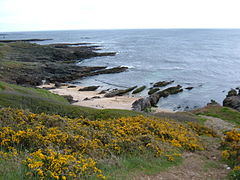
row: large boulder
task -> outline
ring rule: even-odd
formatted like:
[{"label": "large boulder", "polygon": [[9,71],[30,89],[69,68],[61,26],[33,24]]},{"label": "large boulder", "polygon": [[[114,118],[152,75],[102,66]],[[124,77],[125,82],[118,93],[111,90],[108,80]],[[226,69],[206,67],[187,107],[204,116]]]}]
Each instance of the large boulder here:
[{"label": "large boulder", "polygon": [[147,98],[143,98],[136,100],[132,105],[132,109],[135,111],[139,111],[137,112],[144,111],[146,109],[151,107],[151,105],[150,98],[148,97]]},{"label": "large boulder", "polygon": [[229,107],[237,110],[240,111],[240,96],[239,92],[237,95],[237,91],[233,89],[231,89],[228,93],[226,97],[223,102],[223,106]]}]

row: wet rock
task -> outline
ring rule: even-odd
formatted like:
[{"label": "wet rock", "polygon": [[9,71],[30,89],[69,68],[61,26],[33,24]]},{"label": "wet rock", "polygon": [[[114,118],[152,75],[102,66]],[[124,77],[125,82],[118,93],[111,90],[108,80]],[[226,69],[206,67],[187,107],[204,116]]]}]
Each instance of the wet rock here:
[{"label": "wet rock", "polygon": [[107,98],[117,96],[121,96],[129,92],[130,92],[136,88],[138,86],[135,86],[127,89],[121,90],[114,90],[110,92],[105,94],[104,97],[109,97]]},{"label": "wet rock", "polygon": [[153,94],[148,97],[150,102],[151,106],[156,106],[160,98],[165,97],[166,97],[172,94],[176,94],[181,92],[183,91],[182,86],[178,85],[179,86],[170,87],[162,91],[157,92]]},{"label": "wet rock", "polygon": [[211,103],[207,103],[207,106],[220,106],[220,104],[214,100],[212,98],[210,102]]},{"label": "wet rock", "polygon": [[187,87],[184,89],[191,90],[195,87]]},{"label": "wet rock", "polygon": [[160,81],[156,83],[152,86],[155,87],[163,87],[168,85],[174,82],[175,81]]},{"label": "wet rock", "polygon": [[148,95],[151,95],[160,90],[159,88],[152,88],[148,91]]},{"label": "wet rock", "polygon": [[237,96],[237,91],[235,89],[231,89],[228,93],[227,97],[236,96]]},{"label": "wet rock", "polygon": [[126,71],[128,68],[129,67],[119,67],[121,66],[117,67],[106,69],[95,71],[87,73],[84,73],[80,75],[79,74],[79,78],[87,77],[92,76],[103,74],[119,73]]},{"label": "wet rock", "polygon": [[136,111],[142,111],[146,109],[147,108],[156,106],[159,101],[160,98],[165,97],[166,97],[172,94],[176,94],[183,91],[182,86],[178,85],[177,86],[171,87],[168,88],[162,91],[156,92],[151,95],[150,96],[146,98],[142,98],[138,100],[135,101],[132,105],[132,109]]},{"label": "wet rock", "polygon": [[93,91],[97,90],[100,86],[87,86],[89,87],[85,87],[78,90],[79,91]]},{"label": "wet rock", "polygon": [[162,91],[165,92],[166,92],[170,94],[176,94],[183,91],[182,86],[178,85],[176,86],[170,87]]},{"label": "wet rock", "polygon": [[142,86],[138,88],[133,91],[132,94],[136,94],[142,92],[146,87],[147,86]]}]

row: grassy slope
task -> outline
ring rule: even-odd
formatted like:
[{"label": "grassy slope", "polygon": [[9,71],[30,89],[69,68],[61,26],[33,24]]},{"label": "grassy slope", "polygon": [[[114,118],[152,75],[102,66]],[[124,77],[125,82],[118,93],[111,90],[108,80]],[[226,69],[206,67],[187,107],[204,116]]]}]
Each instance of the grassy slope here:
[{"label": "grassy slope", "polygon": [[222,119],[227,121],[236,125],[240,125],[240,112],[237,111],[233,109],[227,107],[217,106],[206,106],[206,107],[199,109],[193,111],[194,114],[199,115],[203,115],[210,116]]},{"label": "grassy slope", "polygon": [[[59,114],[63,116],[67,116],[73,118],[82,116],[93,120],[98,119],[105,119],[121,117],[126,116],[134,116],[140,114],[135,112],[124,110],[100,110],[89,108],[70,105],[63,97],[53,94],[46,90],[42,89],[28,88],[6,83],[0,81],[0,107],[10,107],[28,109],[33,112],[38,113],[44,112],[48,114]],[[100,164],[101,167],[108,176],[114,179],[124,179],[128,178],[133,177],[137,174],[154,174],[167,168],[170,166],[180,164],[180,160],[172,162],[166,161],[162,159],[153,159],[144,155],[143,157],[137,156],[118,157],[119,159],[117,167],[105,164],[107,163]],[[193,112],[194,114],[189,114],[183,113],[171,115],[167,114],[161,114],[157,115],[158,117],[167,118],[173,119],[180,122],[198,122],[198,116],[193,116],[199,114],[211,116],[218,117],[231,122],[238,124],[240,119],[240,113],[229,108],[223,107],[219,107],[211,106],[204,108],[200,109]],[[5,174],[6,176],[0,178],[16,179],[18,177],[19,169],[23,168],[18,166],[17,169],[14,169]],[[0,162],[0,167],[2,166],[7,167],[5,166],[11,167],[12,162]],[[24,169],[20,170],[24,172]]]},{"label": "grassy slope", "polygon": [[125,110],[115,110],[109,109],[103,110],[99,110],[91,108],[77,106],[71,105],[61,96],[53,94],[46,90],[42,89],[28,88],[15,85],[2,82],[0,82],[0,107],[8,107],[26,109],[30,110],[31,112],[38,113],[44,112],[48,114],[58,114],[62,116],[67,116],[73,118],[82,116],[91,119],[102,119],[119,117],[126,116],[133,116],[141,114],[136,112]]}]

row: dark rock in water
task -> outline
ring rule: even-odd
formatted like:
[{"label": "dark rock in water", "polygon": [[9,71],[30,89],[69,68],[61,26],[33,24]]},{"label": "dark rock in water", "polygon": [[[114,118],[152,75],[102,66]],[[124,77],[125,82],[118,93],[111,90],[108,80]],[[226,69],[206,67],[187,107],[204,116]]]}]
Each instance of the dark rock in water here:
[{"label": "dark rock in water", "polygon": [[208,105],[213,106],[220,106],[220,104],[214,100],[212,98],[210,103],[207,103],[207,106],[210,106]]},{"label": "dark rock in water", "polygon": [[191,90],[195,87],[188,87],[184,89]]},{"label": "dark rock in water", "polygon": [[139,111],[137,112],[143,111],[148,108],[151,107],[150,98],[143,98],[136,100],[132,105],[132,109],[135,111]]},{"label": "dark rock in water", "polygon": [[94,91],[100,87],[101,86],[87,86],[89,87],[85,87],[78,90],[79,91]]},{"label": "dark rock in water", "polygon": [[74,85],[70,85],[66,88],[75,88],[78,87]]},{"label": "dark rock in water", "polygon": [[176,94],[183,91],[182,86],[178,85],[177,86],[171,87],[166,89],[162,91],[156,92],[149,96],[150,97],[140,99],[136,101],[132,104],[132,109],[136,111],[142,111],[149,107],[156,106],[158,102],[161,97],[166,97],[172,94]]},{"label": "dark rock in water", "polygon": [[57,82],[56,81],[54,86],[57,88],[61,87],[63,85],[61,83]]},{"label": "dark rock in water", "polygon": [[80,78],[92,76],[103,74],[106,74],[119,73],[126,71],[128,68],[129,67],[116,67],[112,68],[106,69],[95,71],[94,71],[87,73],[83,73],[81,76],[80,74],[78,78]]},{"label": "dark rock in water", "polygon": [[23,76],[19,76],[21,77],[16,78],[16,83],[20,85],[25,85],[34,86],[38,86],[42,84],[42,79],[39,77]]},{"label": "dark rock in water", "polygon": [[160,90],[159,88],[152,88],[148,91],[148,95],[151,95]]},{"label": "dark rock in water", "polygon": [[133,91],[132,94],[136,94],[142,92],[146,87],[147,86],[142,86],[138,88]]},{"label": "dark rock in water", "polygon": [[164,90],[162,91],[168,92],[170,94],[176,94],[183,91],[182,86],[178,85],[177,86],[171,87]]},{"label": "dark rock in water", "polygon": [[152,86],[155,87],[161,87],[166,86],[174,82],[175,81],[160,81],[156,83]]},{"label": "dark rock in water", "polygon": [[0,43],[7,43],[20,42],[27,42],[36,41],[34,42],[38,41],[42,41],[53,40],[51,39],[23,39],[19,40],[0,40]]},{"label": "dark rock in water", "polygon": [[235,89],[231,89],[228,93],[227,97],[236,96],[237,96],[237,91]]},{"label": "dark rock in water", "polygon": [[63,96],[66,100],[67,98],[67,101],[71,104],[79,101],[76,100],[73,100],[73,97],[70,95],[65,95]]},{"label": "dark rock in water", "polygon": [[104,97],[108,97],[121,96],[135,89],[137,86],[132,87],[127,89],[121,90],[114,90],[110,92],[105,94]]}]

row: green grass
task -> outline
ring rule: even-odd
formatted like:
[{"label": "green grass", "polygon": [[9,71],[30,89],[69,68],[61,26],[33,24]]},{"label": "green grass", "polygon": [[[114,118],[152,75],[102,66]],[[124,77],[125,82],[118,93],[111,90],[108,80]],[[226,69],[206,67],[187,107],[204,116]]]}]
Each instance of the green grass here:
[{"label": "green grass", "polygon": [[0,180],[21,180],[25,179],[25,175],[27,171],[27,169],[21,164],[13,159],[8,160],[0,159]]},{"label": "green grass", "polygon": [[[132,155],[128,155],[122,156],[117,159],[117,161],[115,160],[108,162],[100,164],[99,166],[103,171],[104,175],[106,175],[107,179],[112,180],[124,180],[131,179],[134,177],[138,177],[142,175],[151,175],[158,174],[158,173],[167,169],[170,167],[179,165],[182,161],[182,158],[175,159],[174,161],[169,161],[166,159],[155,157],[151,154],[150,153],[148,154],[144,154],[140,156]],[[92,180],[97,178],[89,178],[92,179]]]},{"label": "green grass", "polygon": [[[179,165],[182,161],[182,158],[178,158],[173,161],[169,161],[166,159],[154,157],[152,154],[145,154],[140,156],[138,155],[124,155],[116,159],[108,160],[108,162],[100,163],[98,167],[103,170],[103,174],[110,180],[124,180],[131,179],[134,177],[144,175],[153,175],[165,170],[170,167]],[[22,164],[12,159],[7,160],[1,159],[0,162],[0,180],[16,180],[29,179],[25,176],[27,172],[27,168]],[[86,178],[92,180],[96,180],[96,177]],[[36,177],[31,179],[37,179]]]},{"label": "green grass", "polygon": [[233,109],[227,107],[217,106],[208,106],[201,109],[195,110],[192,112],[195,113],[197,115],[203,115],[210,116],[218,118],[220,118],[236,125],[240,125],[240,112],[237,111]]},{"label": "green grass", "polygon": [[139,115],[142,113],[133,112],[135,111],[108,109],[100,110],[86,107],[82,107],[69,104],[66,99],[61,96],[52,93],[46,90],[42,89],[28,88],[12,84],[5,83],[0,81],[0,107],[9,107],[14,108],[27,109],[34,113],[41,113],[43,112],[49,114],[58,114],[62,116],[66,116],[71,118],[84,117],[94,120],[97,119],[106,119],[122,117],[133,116]]},{"label": "green grass", "polygon": [[[14,94],[15,92],[15,94],[19,93],[25,96],[31,96],[35,97],[44,98],[54,101],[60,102],[63,103],[67,103],[67,101],[64,97],[51,93],[48,91],[44,89],[34,88],[28,88],[20,86],[13,84],[9,84],[4,82],[0,82],[0,90]],[[0,92],[1,94],[1,91]]]}]

